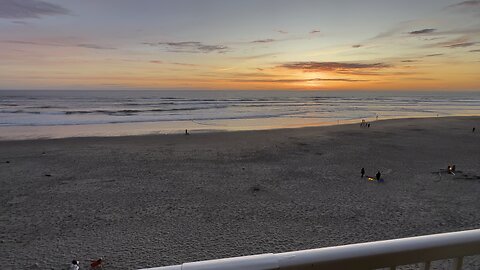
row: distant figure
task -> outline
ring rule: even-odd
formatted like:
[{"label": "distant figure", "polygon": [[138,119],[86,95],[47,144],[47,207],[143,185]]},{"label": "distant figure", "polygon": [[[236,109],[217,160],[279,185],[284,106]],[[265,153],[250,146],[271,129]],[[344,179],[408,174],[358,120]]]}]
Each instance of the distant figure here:
[{"label": "distant figure", "polygon": [[365,170],[362,166],[361,171],[361,177],[363,178],[365,174]]},{"label": "distant figure", "polygon": [[185,131],[185,135],[189,135],[187,128]]},{"label": "distant figure", "polygon": [[476,128],[474,126],[472,129],[472,133],[475,133]]},{"label": "distant figure", "polygon": [[452,165],[451,170],[453,172],[457,171],[456,170],[456,165]]},{"label": "distant figure", "polygon": [[363,118],[360,125],[361,127],[366,125],[366,123],[364,119]]},{"label": "distant figure", "polygon": [[448,165],[447,170],[448,173],[451,174],[452,174],[452,166],[450,165]]},{"label": "distant figure", "polygon": [[376,116],[376,120],[378,120],[379,116],[377,114]]},{"label": "distant figure", "polygon": [[379,181],[381,177],[381,174],[379,170],[376,175],[377,182],[378,181]]},{"label": "distant figure", "polygon": [[370,128],[370,123],[368,123],[367,127]]},{"label": "distant figure", "polygon": [[97,259],[99,260],[92,261],[90,265],[91,267],[91,269],[103,269],[103,262],[102,258]]},{"label": "distant figure", "polygon": [[79,261],[75,260],[73,260],[69,268],[67,269],[70,270],[77,270],[81,269],[79,267]]}]

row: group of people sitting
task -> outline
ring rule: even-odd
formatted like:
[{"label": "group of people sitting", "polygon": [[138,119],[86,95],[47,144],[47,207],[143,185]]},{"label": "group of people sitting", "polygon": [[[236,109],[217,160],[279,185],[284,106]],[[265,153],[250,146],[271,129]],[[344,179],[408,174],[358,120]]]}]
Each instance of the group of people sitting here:
[{"label": "group of people sitting", "polygon": [[[381,177],[381,172],[379,171],[378,170],[375,176],[375,177],[370,176],[366,176],[369,180],[371,179],[375,179],[379,182],[383,182],[383,179]],[[361,177],[363,178],[365,175],[365,168],[361,168]]]},{"label": "group of people sitting", "polygon": [[370,123],[367,123],[363,118],[362,121],[360,125],[360,127],[365,127],[369,128],[370,127]]},{"label": "group of people sitting", "polygon": [[[101,258],[98,259],[93,261],[91,261],[90,266],[92,270],[103,269],[103,259]],[[73,260],[68,270],[78,270],[80,269],[79,262],[80,261],[74,260]]]}]

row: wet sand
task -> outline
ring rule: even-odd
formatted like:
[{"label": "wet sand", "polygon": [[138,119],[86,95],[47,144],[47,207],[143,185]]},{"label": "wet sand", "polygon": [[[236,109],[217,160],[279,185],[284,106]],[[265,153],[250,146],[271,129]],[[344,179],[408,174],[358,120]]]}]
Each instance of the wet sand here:
[{"label": "wet sand", "polygon": [[[370,128],[361,128],[358,124],[279,130],[191,134],[95,138],[78,138],[0,142],[0,269],[63,269],[71,259],[79,259],[84,270],[90,259],[102,257],[107,261],[106,269],[130,269],[167,265],[199,260],[273,252],[280,252],[480,228],[480,116],[441,118],[388,120],[373,122]],[[370,176],[380,170],[386,183],[375,183],[359,176],[362,166]],[[480,259],[468,260],[466,269],[480,269]],[[457,175],[445,174],[447,164],[456,164]],[[475,125],[478,132],[471,133]]]}]

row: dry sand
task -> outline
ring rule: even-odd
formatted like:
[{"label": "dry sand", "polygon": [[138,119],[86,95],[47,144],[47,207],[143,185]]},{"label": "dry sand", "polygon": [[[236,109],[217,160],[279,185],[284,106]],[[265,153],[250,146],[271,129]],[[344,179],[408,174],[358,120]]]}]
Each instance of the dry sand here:
[{"label": "dry sand", "polygon": [[[480,117],[454,117],[446,118],[387,120],[372,123],[370,128],[360,128],[358,124],[296,129],[205,134],[92,138],[0,142],[0,269],[60,269],[73,259],[81,260],[82,269],[87,269],[88,260],[102,256],[107,262],[106,269],[129,269],[167,265],[190,261],[273,252],[281,252],[469,229],[480,228]],[[362,166],[370,176],[381,170],[385,181],[382,185],[359,178]],[[438,173],[449,164],[455,164],[459,172],[456,176]],[[468,261],[470,269],[480,269],[480,259]],[[473,126],[477,127],[476,134],[471,131]]]}]

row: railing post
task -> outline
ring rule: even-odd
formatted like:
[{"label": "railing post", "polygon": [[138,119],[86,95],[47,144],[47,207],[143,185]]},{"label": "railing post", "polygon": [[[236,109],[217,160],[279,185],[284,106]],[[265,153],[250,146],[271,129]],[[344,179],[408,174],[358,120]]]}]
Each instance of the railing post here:
[{"label": "railing post", "polygon": [[461,270],[463,266],[463,257],[458,257],[453,259],[453,264],[454,270]]}]

